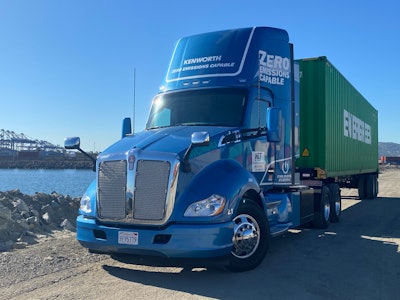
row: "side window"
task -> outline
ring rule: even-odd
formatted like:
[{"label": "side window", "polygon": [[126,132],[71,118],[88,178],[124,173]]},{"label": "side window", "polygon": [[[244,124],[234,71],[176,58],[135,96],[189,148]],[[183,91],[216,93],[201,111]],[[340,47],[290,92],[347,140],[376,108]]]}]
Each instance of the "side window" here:
[{"label": "side window", "polygon": [[266,114],[267,108],[272,106],[272,98],[271,94],[268,90],[262,89],[261,89],[260,93],[258,93],[254,96],[255,100],[253,104],[251,115],[251,125],[250,123],[251,128],[265,127],[266,125]]},{"label": "side window", "polygon": [[[271,181],[272,177],[268,176],[265,180],[263,179],[265,172],[271,168],[271,163],[274,155],[272,145],[267,140],[265,136],[261,136],[256,138],[249,140],[245,147],[245,162],[247,170],[253,173],[258,180]],[[256,91],[253,95],[254,100],[251,109],[251,117],[250,124],[251,128],[266,127],[267,121],[267,108],[272,107],[273,101],[272,94],[266,89],[261,89],[260,91]]]}]

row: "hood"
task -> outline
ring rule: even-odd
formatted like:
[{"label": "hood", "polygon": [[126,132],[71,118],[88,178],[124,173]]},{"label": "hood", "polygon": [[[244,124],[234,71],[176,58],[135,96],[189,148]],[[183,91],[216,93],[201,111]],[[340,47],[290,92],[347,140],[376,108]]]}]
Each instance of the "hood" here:
[{"label": "hood", "polygon": [[211,140],[219,140],[220,136],[229,131],[235,130],[235,128],[225,127],[192,126],[191,126],[181,126],[177,127],[170,127],[143,131],[130,136],[128,136],[120,140],[102,152],[99,157],[103,157],[118,154],[126,153],[131,149],[136,148],[147,151],[162,152],[175,153],[182,157],[184,153],[191,144],[191,136],[193,132],[209,132]]}]

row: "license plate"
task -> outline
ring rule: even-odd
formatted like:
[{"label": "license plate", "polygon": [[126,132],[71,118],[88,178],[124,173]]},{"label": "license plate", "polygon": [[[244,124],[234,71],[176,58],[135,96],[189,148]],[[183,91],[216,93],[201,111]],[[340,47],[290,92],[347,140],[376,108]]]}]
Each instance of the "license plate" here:
[{"label": "license plate", "polygon": [[134,245],[138,245],[139,238],[139,234],[137,232],[133,232],[119,231],[118,234],[118,242],[119,244]]}]

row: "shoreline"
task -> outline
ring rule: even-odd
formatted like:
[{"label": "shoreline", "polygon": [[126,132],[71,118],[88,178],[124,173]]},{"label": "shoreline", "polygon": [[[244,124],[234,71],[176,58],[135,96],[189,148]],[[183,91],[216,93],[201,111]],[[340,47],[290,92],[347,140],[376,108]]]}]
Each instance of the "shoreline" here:
[{"label": "shoreline", "polygon": [[92,169],[93,165],[91,161],[87,159],[72,160],[70,159],[39,159],[35,160],[0,160],[0,169],[61,169]]}]

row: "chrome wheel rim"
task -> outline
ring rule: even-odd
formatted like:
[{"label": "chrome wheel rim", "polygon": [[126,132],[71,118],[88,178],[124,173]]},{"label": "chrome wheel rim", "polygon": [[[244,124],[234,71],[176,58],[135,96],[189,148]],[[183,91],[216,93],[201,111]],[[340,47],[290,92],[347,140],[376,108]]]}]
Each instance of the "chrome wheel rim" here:
[{"label": "chrome wheel rim", "polygon": [[252,216],[245,214],[241,214],[234,218],[234,222],[235,224],[234,228],[233,243],[233,248],[232,253],[236,258],[244,259],[249,257],[254,254],[258,247],[260,240],[260,229],[258,224],[256,220]]}]

